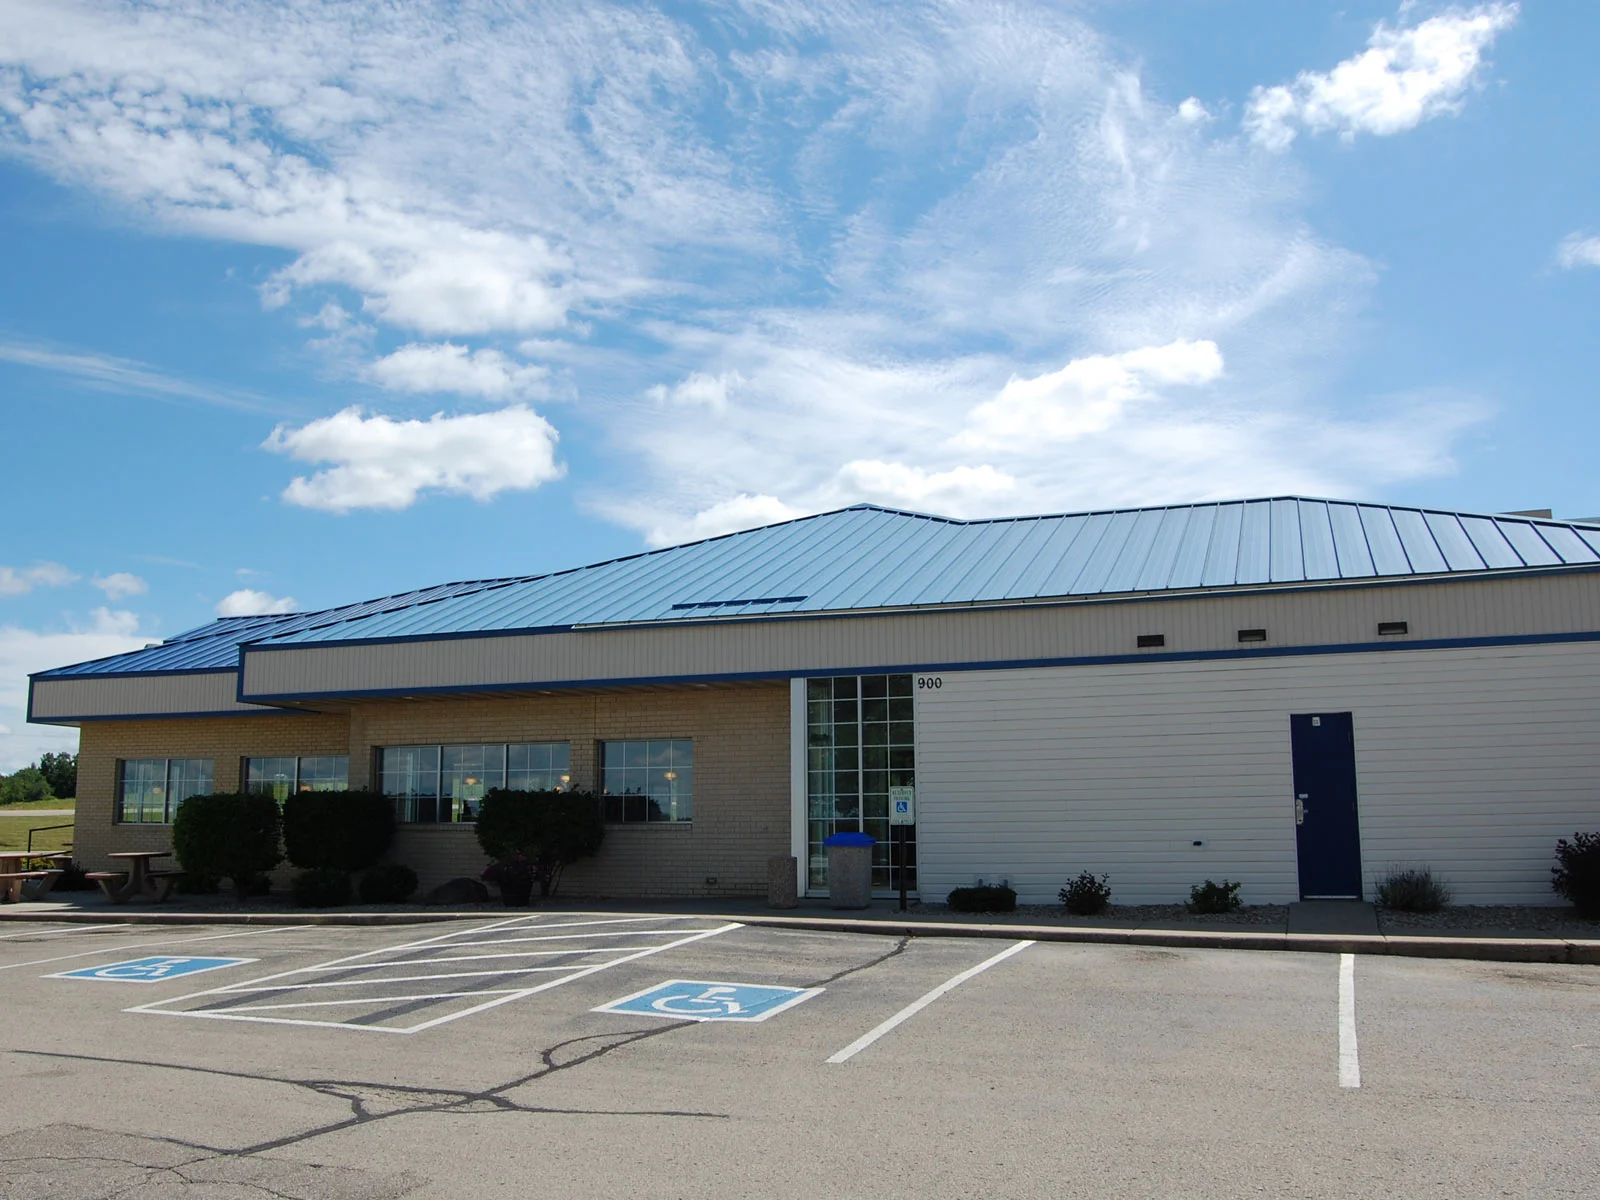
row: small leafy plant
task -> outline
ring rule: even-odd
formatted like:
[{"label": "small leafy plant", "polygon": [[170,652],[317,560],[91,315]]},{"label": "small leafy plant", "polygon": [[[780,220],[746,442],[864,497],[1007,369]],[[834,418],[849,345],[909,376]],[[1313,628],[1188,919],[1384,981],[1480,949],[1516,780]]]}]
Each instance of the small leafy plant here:
[{"label": "small leafy plant", "polygon": [[1108,882],[1108,873],[1097,876],[1086,869],[1057,893],[1067,912],[1074,915],[1091,916],[1103,913],[1109,905],[1111,892]]},{"label": "small leafy plant", "polygon": [[402,903],[414,894],[418,886],[418,877],[412,869],[402,864],[388,863],[372,867],[361,878],[358,889],[361,902],[371,904]]},{"label": "small leafy plant", "polygon": [[1242,883],[1224,879],[1220,884],[1207,879],[1201,884],[1192,887],[1188,906],[1191,912],[1198,914],[1219,914],[1237,911],[1242,905],[1239,895]]},{"label": "small leafy plant", "polygon": [[1563,838],[1558,840],[1556,851],[1557,864],[1552,870],[1552,886],[1554,891],[1574,905],[1580,915],[1590,919],[1600,919],[1600,832],[1582,833],[1574,833],[1572,841]]},{"label": "small leafy plant", "polygon": [[999,912],[1014,912],[1016,908],[1016,892],[1008,886],[994,885],[981,885],[954,889],[949,895],[947,901],[952,910],[960,912],[980,913]]},{"label": "small leafy plant", "polygon": [[340,906],[350,903],[350,883],[349,874],[341,869],[324,867],[307,869],[298,873],[291,883],[291,898],[296,907],[319,908]]},{"label": "small leafy plant", "polygon": [[181,804],[173,820],[172,846],[181,868],[188,873],[232,880],[239,901],[248,898],[282,859],[279,807],[271,795],[261,793],[218,793],[190,797]]},{"label": "small leafy plant", "polygon": [[1377,901],[1380,907],[1396,911],[1426,913],[1438,911],[1449,903],[1453,894],[1448,885],[1433,876],[1429,867],[1425,866],[1393,867],[1377,888]]}]

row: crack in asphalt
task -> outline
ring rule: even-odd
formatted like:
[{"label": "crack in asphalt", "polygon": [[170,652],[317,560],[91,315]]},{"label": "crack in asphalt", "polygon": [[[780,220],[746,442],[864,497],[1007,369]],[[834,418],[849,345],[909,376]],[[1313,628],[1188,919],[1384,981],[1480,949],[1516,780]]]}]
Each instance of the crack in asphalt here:
[{"label": "crack in asphalt", "polygon": [[[11,1053],[49,1059],[146,1068],[256,1082],[283,1084],[344,1101],[350,1105],[349,1117],[243,1147],[225,1148],[159,1135],[142,1135],[150,1140],[197,1152],[194,1159],[164,1167],[99,1156],[63,1159],[40,1156],[40,1161],[117,1162],[149,1174],[115,1195],[123,1195],[142,1187],[158,1174],[170,1174],[190,1185],[200,1184],[181,1170],[212,1159],[242,1158],[263,1154],[352,1128],[398,1117],[433,1113],[486,1114],[517,1113],[562,1115],[729,1120],[732,1114],[697,1110],[655,1109],[640,1110],[568,1108],[531,1104],[512,1099],[507,1093],[555,1074],[590,1064],[618,1050],[698,1024],[691,1020],[670,1020],[647,1029],[591,1034],[564,1040],[540,1050],[540,1069],[523,1073],[494,1086],[478,1090],[337,1079],[298,1079],[253,1072],[141,1059],[53,1051],[18,1049]],[[810,983],[808,987],[825,987],[839,980],[876,967],[904,953],[911,941],[911,935],[902,935],[890,950]],[[399,1103],[385,1111],[373,1111],[372,1102],[382,1097],[409,1097],[413,1103]],[[590,1043],[598,1044],[570,1058],[562,1058],[563,1052]],[[287,1196],[251,1182],[265,1196]],[[7,1162],[34,1161],[25,1157]]]}]

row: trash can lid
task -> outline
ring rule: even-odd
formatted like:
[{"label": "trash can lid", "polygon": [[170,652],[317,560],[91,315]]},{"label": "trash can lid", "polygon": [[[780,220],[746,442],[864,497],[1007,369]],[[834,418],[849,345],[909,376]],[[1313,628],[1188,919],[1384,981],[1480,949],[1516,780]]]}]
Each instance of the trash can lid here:
[{"label": "trash can lid", "polygon": [[855,846],[870,847],[875,845],[877,841],[872,835],[861,832],[838,832],[824,840],[824,846]]}]

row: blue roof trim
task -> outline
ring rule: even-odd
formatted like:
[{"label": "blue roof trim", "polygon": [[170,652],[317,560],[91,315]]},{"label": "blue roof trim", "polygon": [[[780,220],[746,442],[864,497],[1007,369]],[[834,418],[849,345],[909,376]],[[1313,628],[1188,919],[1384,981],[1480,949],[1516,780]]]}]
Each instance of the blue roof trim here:
[{"label": "blue roof trim", "polygon": [[141,651],[40,673],[33,677],[108,676],[237,669],[242,652],[310,645],[367,645],[685,621],[692,613],[711,619],[786,619],[887,610],[1140,599],[1217,590],[1238,594],[1251,590],[1582,569],[1600,564],[1600,527],[1569,522],[1283,496],[1251,500],[966,521],[861,505],[553,573],[443,584],[317,612],[222,619]]},{"label": "blue roof trim", "polygon": [[1338,655],[1362,653],[1600,642],[1600,630],[1588,632],[1311,645],[1181,652],[1160,652],[987,661],[956,661],[909,663],[844,664],[803,669],[491,684],[288,693],[255,697],[256,702],[266,704],[372,697],[443,695],[561,690],[571,689],[815,678],[839,674],[923,673],[1128,664],[1146,662],[1186,662]]}]

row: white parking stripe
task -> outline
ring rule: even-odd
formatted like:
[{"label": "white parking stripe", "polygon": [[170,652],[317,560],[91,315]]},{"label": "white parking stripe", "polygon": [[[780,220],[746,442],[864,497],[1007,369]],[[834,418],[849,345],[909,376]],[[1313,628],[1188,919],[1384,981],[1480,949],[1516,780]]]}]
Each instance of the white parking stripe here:
[{"label": "white parking stripe", "polygon": [[0,934],[0,940],[18,939],[31,937],[62,936],[90,932],[114,932],[121,931],[126,927],[119,923],[103,925],[84,925],[68,926],[56,929],[32,929],[24,932]]},{"label": "white parking stripe", "polygon": [[1339,1083],[1342,1088],[1359,1088],[1361,1084],[1355,1022],[1355,997],[1354,976],[1355,956],[1351,954],[1341,954],[1339,980]]},{"label": "white parking stripe", "polygon": [[[352,981],[278,983],[308,973],[332,970],[374,970],[400,965],[392,961],[358,962],[375,955],[416,950],[430,946],[449,951],[465,945],[497,945],[497,940],[468,943],[449,940],[465,934],[484,934],[500,928],[512,932],[540,926],[527,923],[538,918],[520,917],[442,936],[369,951],[309,967],[300,968],[129,1008],[123,1011],[156,1015],[347,1029],[386,1033],[414,1033],[557,987],[595,973],[741,927],[737,922],[685,934],[683,929],[668,931],[678,940],[640,947],[608,946],[589,951],[577,948],[537,953],[578,955],[599,952],[624,956],[557,967],[525,967],[396,978],[364,978]],[[470,977],[519,975],[558,972],[560,977],[524,988],[439,992],[399,997],[377,996],[335,1001],[310,1001],[210,1009],[179,1010],[170,1006],[185,1002],[254,993],[280,993],[305,989],[363,985],[380,988],[397,982]],[[417,1003],[487,996],[485,1002],[408,1027],[247,1015],[255,1011],[338,1006],[370,1006],[388,1003]],[[566,936],[611,937],[641,936],[655,931],[639,931]],[[430,959],[404,965],[434,965]]]},{"label": "white parking stripe", "polygon": [[1025,940],[1016,943],[999,953],[943,983],[827,1059],[828,1064],[843,1063],[939,998],[980,973],[1036,943],[1032,940]]},{"label": "white parking stripe", "polygon": [[587,949],[578,947],[555,950],[523,951],[501,954],[486,954],[403,960],[390,962],[355,964],[340,966],[303,968],[306,973],[330,971],[377,970],[391,967],[412,966],[429,966],[454,963],[488,961],[532,957],[570,957],[586,955],[629,952],[649,948],[644,946],[621,946],[607,945]]}]

